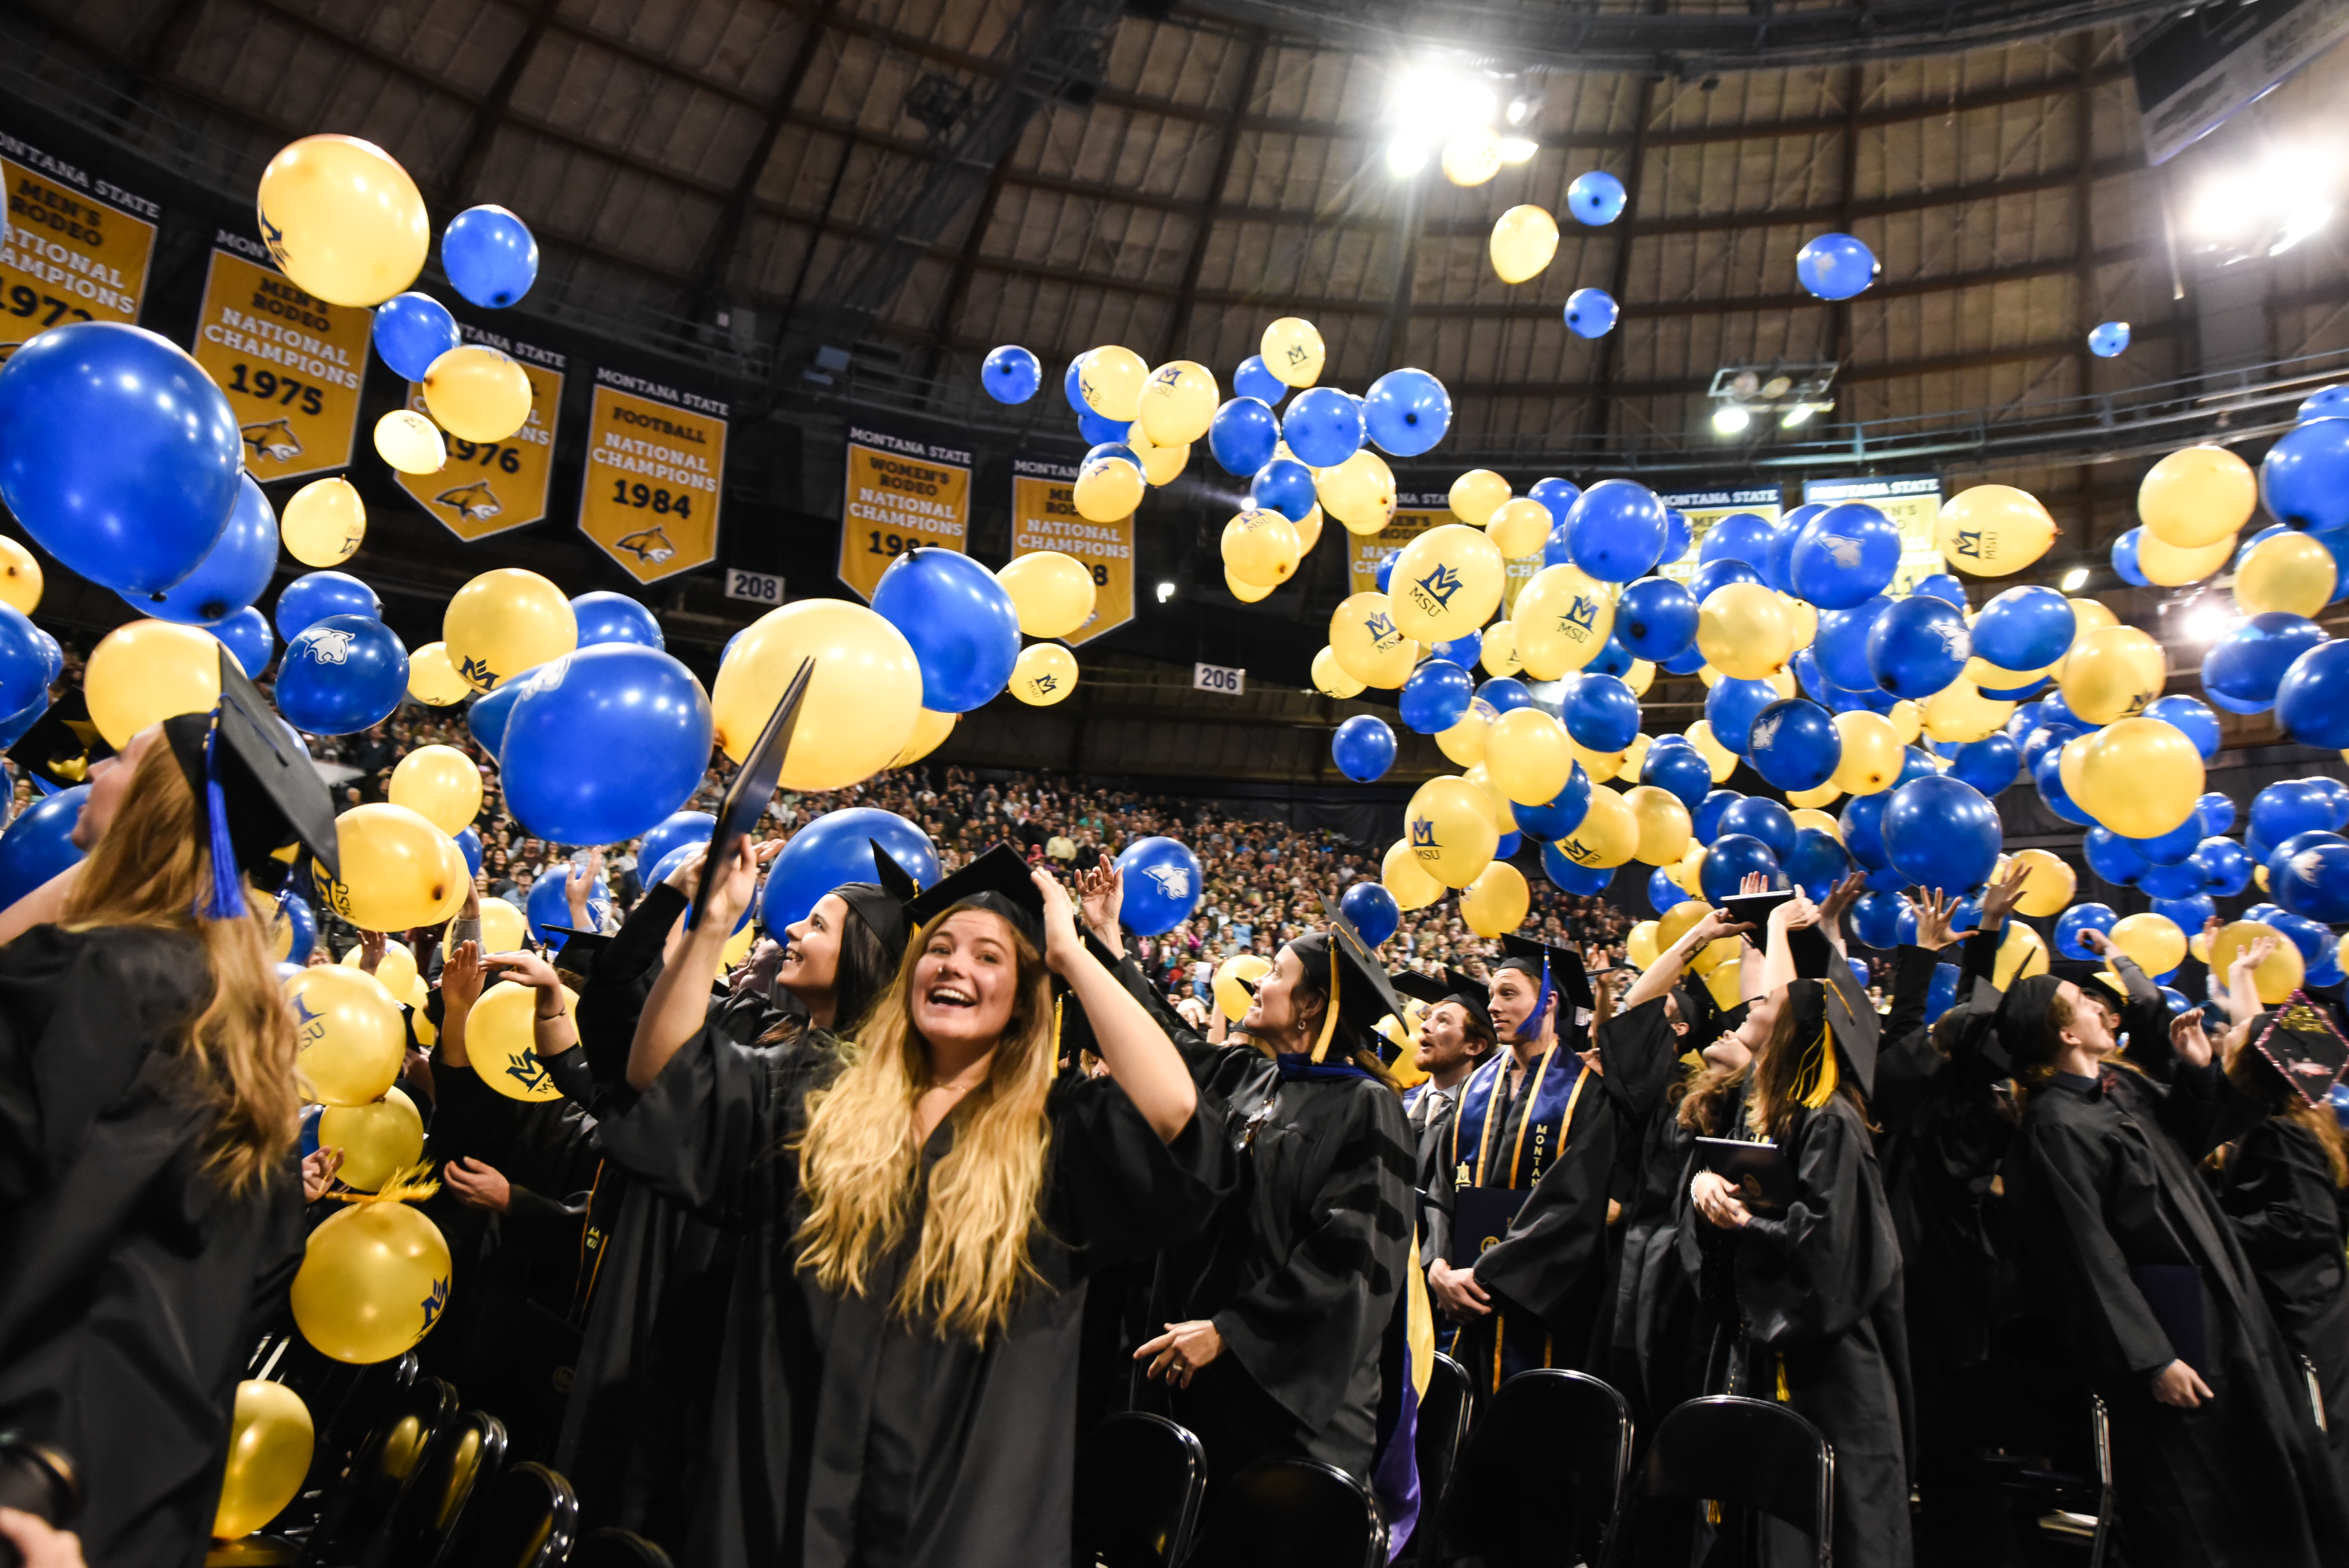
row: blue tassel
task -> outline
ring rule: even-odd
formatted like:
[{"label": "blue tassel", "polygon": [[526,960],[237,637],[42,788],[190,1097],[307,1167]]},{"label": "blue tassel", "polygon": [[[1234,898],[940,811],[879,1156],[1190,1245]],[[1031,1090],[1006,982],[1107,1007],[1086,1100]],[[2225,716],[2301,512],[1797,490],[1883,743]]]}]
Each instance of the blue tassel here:
[{"label": "blue tassel", "polygon": [[1538,1038],[1544,1018],[1557,999],[1552,980],[1550,961],[1545,952],[1539,989],[1534,1007],[1526,1023],[1517,1033],[1517,1038],[1528,1040]]},{"label": "blue tassel", "polygon": [[206,739],[206,803],[209,820],[209,845],[212,861],[212,883],[209,897],[201,900],[196,912],[200,918],[213,920],[243,918],[248,912],[242,890],[242,880],[229,830],[224,792],[219,775],[219,733],[217,725]]}]

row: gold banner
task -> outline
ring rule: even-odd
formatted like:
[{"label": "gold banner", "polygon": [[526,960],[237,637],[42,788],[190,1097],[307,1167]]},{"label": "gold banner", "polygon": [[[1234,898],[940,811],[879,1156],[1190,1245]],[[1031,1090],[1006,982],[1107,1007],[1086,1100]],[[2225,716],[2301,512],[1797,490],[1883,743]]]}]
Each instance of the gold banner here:
[{"label": "gold banner", "polygon": [[[1448,510],[1442,496],[1404,496],[1398,497],[1400,504],[1389,525],[1377,535],[1364,536],[1344,531],[1349,550],[1348,560],[1352,593],[1375,592],[1378,563],[1390,552],[1402,548],[1420,534],[1434,527],[1457,521]],[[1343,529],[1333,520],[1325,521],[1325,531]]]},{"label": "gold banner", "polygon": [[[553,455],[566,361],[562,354],[464,325],[460,329],[466,343],[480,342],[507,354],[522,365],[533,391],[527,425],[502,442],[480,443],[447,437],[447,463],[438,473],[420,475],[395,472],[397,482],[426,511],[462,541],[471,542],[543,521],[548,514]],[[408,407],[429,417],[419,386],[409,385]]]},{"label": "gold banner", "polygon": [[715,558],[729,409],[725,403],[599,367],[593,398],[579,528],[638,582],[647,583],[707,564]]},{"label": "gold banner", "polygon": [[1077,631],[1061,640],[1076,646],[1129,623],[1134,618],[1134,525],[1132,516],[1110,524],[1093,523],[1078,514],[1072,500],[1075,468],[1024,459],[1014,460],[1011,556],[1050,551],[1067,554],[1089,568],[1097,588],[1094,614]]},{"label": "gold banner", "polygon": [[1835,504],[1848,500],[1864,500],[1873,504],[1896,524],[1902,541],[1902,555],[1895,577],[1885,592],[1896,596],[1906,593],[1920,580],[1947,570],[1937,543],[1937,525],[1942,490],[1938,475],[1916,476],[1806,480],[1804,486],[1804,501]]},{"label": "gold banner", "polygon": [[848,429],[843,520],[838,576],[868,603],[883,573],[900,555],[912,549],[932,546],[967,553],[971,452],[885,431],[853,426]]},{"label": "gold banner", "polygon": [[160,206],[0,131],[0,174],[6,186],[6,222],[0,233],[0,362],[42,329],[69,322],[96,320],[136,324],[152,255]]},{"label": "gold banner", "polygon": [[220,230],[211,257],[193,348],[194,356],[227,395],[243,432],[247,471],[262,482],[348,468],[351,462],[372,319],[368,309],[330,304],[309,296],[269,264],[259,242]]}]

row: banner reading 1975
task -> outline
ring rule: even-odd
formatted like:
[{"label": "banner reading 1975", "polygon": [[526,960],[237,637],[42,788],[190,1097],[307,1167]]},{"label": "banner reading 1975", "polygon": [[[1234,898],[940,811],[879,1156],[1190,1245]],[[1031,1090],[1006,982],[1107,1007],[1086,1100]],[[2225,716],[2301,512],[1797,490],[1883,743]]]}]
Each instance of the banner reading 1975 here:
[{"label": "banner reading 1975", "polygon": [[1071,556],[1087,568],[1095,583],[1095,613],[1081,627],[1061,640],[1076,646],[1133,621],[1134,614],[1134,526],[1132,515],[1106,525],[1083,519],[1073,504],[1074,467],[1030,459],[1014,459],[1011,553],[1014,558],[1038,552],[1057,552]]},{"label": "banner reading 1975", "polygon": [[41,329],[75,321],[137,322],[154,245],[160,206],[0,130],[0,177],[5,183],[5,223],[0,226],[0,362]]},{"label": "banner reading 1975", "polygon": [[[715,558],[729,412],[727,403],[599,366],[593,395],[579,527],[638,582],[647,583],[706,564]],[[534,375],[533,413],[538,407]]]},{"label": "banner reading 1975", "polygon": [[192,354],[229,398],[243,434],[246,469],[263,482],[347,468],[351,460],[373,314],[366,308],[329,304],[306,294],[276,270],[260,242],[225,229],[215,232]]},{"label": "banner reading 1975", "polygon": [[[526,426],[501,442],[478,443],[450,436],[446,438],[447,462],[439,472],[419,475],[395,471],[400,487],[460,540],[471,542],[542,521],[548,511],[553,452],[566,361],[563,354],[460,323],[464,342],[483,344],[504,353],[520,363],[532,387],[532,407]],[[409,386],[409,408],[429,417],[419,386]]]},{"label": "banner reading 1975", "polygon": [[848,428],[843,532],[838,572],[841,580],[868,602],[886,567],[908,550],[928,547],[967,552],[971,452],[867,427]]}]

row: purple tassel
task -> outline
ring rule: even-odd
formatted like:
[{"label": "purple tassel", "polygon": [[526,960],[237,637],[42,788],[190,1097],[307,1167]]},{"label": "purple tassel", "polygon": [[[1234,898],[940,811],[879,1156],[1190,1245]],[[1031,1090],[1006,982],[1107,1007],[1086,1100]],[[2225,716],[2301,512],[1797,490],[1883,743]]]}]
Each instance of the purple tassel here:
[{"label": "purple tassel", "polygon": [[216,725],[206,740],[206,804],[209,821],[209,845],[212,861],[212,884],[208,898],[201,898],[196,912],[200,918],[213,920],[243,918],[248,910],[241,888],[242,880],[228,827],[226,804],[219,769],[219,732]]}]

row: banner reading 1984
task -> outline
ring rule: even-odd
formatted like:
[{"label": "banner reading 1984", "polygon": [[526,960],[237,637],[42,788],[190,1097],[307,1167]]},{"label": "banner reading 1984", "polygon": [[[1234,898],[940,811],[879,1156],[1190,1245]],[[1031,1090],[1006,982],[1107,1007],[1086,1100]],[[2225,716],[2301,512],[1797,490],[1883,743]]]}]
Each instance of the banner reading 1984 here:
[{"label": "banner reading 1984", "polygon": [[[566,361],[563,354],[460,324],[464,341],[487,345],[509,355],[521,365],[532,387],[532,407],[526,426],[502,442],[477,443],[448,436],[446,465],[436,473],[419,475],[395,471],[396,482],[459,539],[470,542],[542,521],[547,515],[554,446]],[[419,386],[410,385],[408,407],[429,417]]]},{"label": "banner reading 1984", "polygon": [[1014,558],[1038,552],[1059,552],[1081,562],[1092,574],[1096,593],[1094,614],[1079,630],[1061,639],[1072,645],[1081,645],[1133,621],[1134,614],[1134,525],[1132,516],[1108,524],[1092,522],[1078,513],[1073,503],[1074,467],[1034,459],[1018,459],[1014,461],[1011,553]]},{"label": "banner reading 1984", "polygon": [[729,411],[727,403],[599,366],[592,403],[579,527],[639,583],[649,583],[706,564],[715,558]]},{"label": "banner reading 1984", "polygon": [[886,567],[908,550],[927,547],[967,552],[971,454],[968,450],[929,442],[917,438],[853,425],[847,431],[843,523],[838,576],[868,603]]},{"label": "banner reading 1984", "polygon": [[133,324],[138,321],[160,212],[158,205],[0,130],[0,177],[5,183],[5,224],[0,226],[0,362],[40,330],[68,322],[95,320]]},{"label": "banner reading 1984", "polygon": [[192,354],[229,398],[243,434],[246,469],[261,482],[347,468],[352,460],[362,377],[369,348],[372,313],[365,308],[328,304],[306,294],[276,270],[259,242],[225,229],[215,233]]}]

